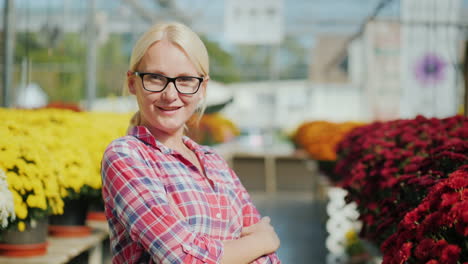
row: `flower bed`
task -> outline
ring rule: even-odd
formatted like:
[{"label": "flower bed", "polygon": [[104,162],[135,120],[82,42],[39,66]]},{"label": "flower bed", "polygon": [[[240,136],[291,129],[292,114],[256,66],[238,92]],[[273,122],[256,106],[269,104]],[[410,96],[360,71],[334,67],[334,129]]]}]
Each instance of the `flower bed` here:
[{"label": "flower bed", "polygon": [[325,121],[311,121],[309,122],[305,122],[298,127],[293,137],[293,141],[297,146],[305,149],[312,159],[324,161],[335,161],[337,157],[336,152],[336,146],[344,137],[347,133],[356,127],[362,126],[362,123],[352,122],[337,123]]},{"label": "flower bed", "polygon": [[194,115],[189,122],[188,130],[187,135],[200,144],[205,145],[213,145],[227,142],[232,140],[236,137],[239,136],[240,132],[236,125],[230,120],[226,118],[220,113],[211,113],[207,114],[204,114],[199,121],[199,123],[196,122],[198,116]]},{"label": "flower bed", "polygon": [[355,128],[363,125],[363,123],[353,122],[336,123],[325,121],[311,121],[302,123],[293,134],[292,139],[299,152],[305,151],[309,157],[317,161],[319,171],[324,175],[333,183],[335,183],[341,179],[340,175],[334,173],[334,168],[336,164],[337,155],[336,151],[336,147],[340,141],[344,138],[346,134]]},{"label": "flower bed", "polygon": [[468,233],[468,173],[468,118],[460,116],[440,119],[419,116],[411,120],[398,120],[387,122],[378,122],[354,129],[338,145],[338,161],[335,172],[343,176],[342,186],[349,192],[347,199],[357,203],[363,225],[360,236],[380,246],[384,258],[383,263],[463,263],[468,261],[467,237]]},{"label": "flower bed", "polygon": [[87,196],[91,197],[100,195],[101,182],[100,169],[100,162],[104,149],[111,140],[125,134],[130,115],[103,113],[74,112],[69,110],[50,109],[36,110],[26,110],[0,109],[0,158],[0,170],[5,171],[9,189],[13,196],[16,219],[9,219],[8,228],[16,226],[19,230],[23,230],[27,222],[45,217],[52,214],[63,214],[64,200]]}]

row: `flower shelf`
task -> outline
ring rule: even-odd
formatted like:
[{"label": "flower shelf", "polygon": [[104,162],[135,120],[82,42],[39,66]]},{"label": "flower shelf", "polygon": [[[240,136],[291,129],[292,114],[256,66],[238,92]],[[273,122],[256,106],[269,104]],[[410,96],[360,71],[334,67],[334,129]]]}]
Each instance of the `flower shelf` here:
[{"label": "flower shelf", "polygon": [[50,225],[48,230],[50,235],[56,237],[82,237],[87,236],[91,234],[91,228],[87,226],[82,226],[62,225]]}]

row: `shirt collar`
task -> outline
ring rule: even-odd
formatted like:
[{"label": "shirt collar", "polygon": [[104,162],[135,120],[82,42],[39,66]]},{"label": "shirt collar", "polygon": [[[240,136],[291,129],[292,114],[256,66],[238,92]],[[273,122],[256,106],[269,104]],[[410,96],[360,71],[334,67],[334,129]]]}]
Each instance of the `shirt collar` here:
[{"label": "shirt collar", "polygon": [[[166,146],[156,139],[151,133],[147,127],[143,126],[135,126],[130,130],[128,134],[135,137],[152,146],[160,150],[163,154],[167,154],[169,155],[174,153],[174,150]],[[198,144],[187,136],[183,136],[182,140],[187,147],[192,151],[201,153],[206,154],[212,154],[213,152],[210,147],[204,146]]]},{"label": "shirt collar", "polygon": [[184,136],[183,139],[184,144],[191,150],[195,152],[199,152],[205,154],[213,154],[213,151],[210,147],[206,146],[200,145],[194,141],[190,138],[186,136]]}]

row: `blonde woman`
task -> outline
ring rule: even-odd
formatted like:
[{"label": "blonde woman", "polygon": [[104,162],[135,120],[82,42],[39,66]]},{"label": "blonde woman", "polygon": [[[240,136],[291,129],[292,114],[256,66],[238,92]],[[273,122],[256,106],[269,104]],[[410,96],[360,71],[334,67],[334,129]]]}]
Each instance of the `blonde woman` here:
[{"label": "blonde woman", "polygon": [[187,27],[178,23],[161,23],[152,27],[137,41],[132,54],[126,84],[128,91],[136,97],[139,109],[128,135],[113,141],[107,148],[102,159],[103,196],[105,203],[105,210],[109,225],[113,263],[267,263],[280,263],[275,253],[281,243],[268,217],[261,218],[244,187],[225,161],[211,148],[199,145],[184,135],[185,124],[196,111],[203,111],[203,102],[206,95],[209,78],[209,59],[205,46],[197,35]]}]

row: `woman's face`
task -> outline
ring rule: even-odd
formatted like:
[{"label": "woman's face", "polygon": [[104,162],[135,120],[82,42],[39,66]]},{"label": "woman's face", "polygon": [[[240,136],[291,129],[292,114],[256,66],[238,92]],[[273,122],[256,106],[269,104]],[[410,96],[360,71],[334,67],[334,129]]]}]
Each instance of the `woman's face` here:
[{"label": "woman's face", "polygon": [[[179,132],[182,133],[184,125],[194,112],[200,101],[204,97],[207,82],[207,78],[202,82],[198,91],[194,94],[179,94],[171,81],[162,92],[150,92],[143,89],[141,78],[134,75],[129,80],[129,88],[131,93],[136,95],[142,119],[142,124],[157,132],[172,135]],[[169,77],[190,76],[200,77],[200,75],[185,53],[182,49],[166,40],[161,40],[152,45],[147,51],[138,66],[137,71],[144,72],[161,74]]]}]

